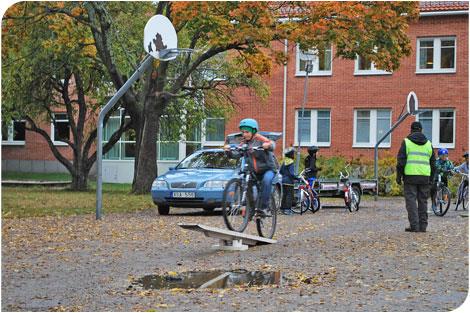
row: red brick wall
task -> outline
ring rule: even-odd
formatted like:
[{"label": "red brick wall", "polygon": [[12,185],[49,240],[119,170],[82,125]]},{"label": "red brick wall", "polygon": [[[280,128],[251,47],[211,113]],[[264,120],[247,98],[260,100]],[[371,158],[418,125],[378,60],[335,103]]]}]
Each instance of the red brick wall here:
[{"label": "red brick wall", "polygon": [[[413,50],[412,54],[402,60],[401,67],[391,75],[354,76],[354,61],[335,58],[332,65],[332,76],[308,77],[308,95],[306,108],[331,108],[331,147],[320,148],[323,155],[330,156],[339,154],[349,157],[358,157],[373,158],[374,148],[353,148],[353,135],[354,109],[363,108],[388,108],[392,110],[392,123],[397,120],[410,90],[416,92],[421,108],[439,108],[446,107],[455,108],[456,116],[456,124],[455,149],[449,149],[450,159],[459,160],[463,151],[468,149],[468,15],[454,16],[424,17],[417,23],[410,26],[409,34]],[[283,66],[276,66],[267,81],[271,88],[271,95],[265,104],[245,90],[239,91],[237,101],[242,104],[238,114],[229,121],[226,128],[226,133],[237,132],[238,121],[242,118],[251,117],[259,120],[260,130],[282,131]],[[457,48],[457,72],[452,74],[416,74],[416,38],[425,36],[456,36]],[[303,100],[304,84],[304,77],[295,77],[295,45],[289,42],[289,54],[287,88],[286,146],[294,144],[295,118],[295,109],[300,108]],[[392,133],[391,149],[379,149],[380,156],[386,153],[396,154],[404,137],[408,135],[411,122],[414,121],[414,117],[409,117]],[[281,155],[282,140],[278,140],[276,154]],[[283,50],[282,44],[277,43],[278,49]]]}]

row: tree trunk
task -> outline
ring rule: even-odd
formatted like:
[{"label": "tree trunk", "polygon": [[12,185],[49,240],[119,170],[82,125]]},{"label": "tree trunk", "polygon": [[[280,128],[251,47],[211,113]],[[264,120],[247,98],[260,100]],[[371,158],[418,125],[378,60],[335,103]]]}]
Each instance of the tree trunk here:
[{"label": "tree trunk", "polygon": [[150,192],[153,181],[157,175],[157,150],[156,146],[157,140],[159,115],[155,105],[154,98],[152,100],[148,99],[145,104],[142,129],[140,140],[138,156],[136,158],[137,165],[135,168],[132,192],[136,194],[145,194]]},{"label": "tree trunk", "polygon": [[72,176],[72,180],[71,189],[75,191],[83,191],[87,190],[88,186],[87,184],[88,180],[88,172],[83,171],[80,173],[74,173]]}]

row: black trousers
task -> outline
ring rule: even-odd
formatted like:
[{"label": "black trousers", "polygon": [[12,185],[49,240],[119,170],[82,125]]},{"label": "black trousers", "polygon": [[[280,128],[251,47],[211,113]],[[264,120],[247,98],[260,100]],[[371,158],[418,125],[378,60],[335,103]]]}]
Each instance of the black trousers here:
[{"label": "black trousers", "polygon": [[281,206],[281,209],[291,209],[293,204],[294,194],[294,186],[289,184],[283,184],[283,194]]},{"label": "black trousers", "polygon": [[416,230],[425,231],[427,227],[428,223],[427,204],[427,200],[429,196],[430,190],[430,186],[427,184],[410,184],[404,183],[404,195],[406,203],[406,207],[408,214],[408,218],[411,229]]}]

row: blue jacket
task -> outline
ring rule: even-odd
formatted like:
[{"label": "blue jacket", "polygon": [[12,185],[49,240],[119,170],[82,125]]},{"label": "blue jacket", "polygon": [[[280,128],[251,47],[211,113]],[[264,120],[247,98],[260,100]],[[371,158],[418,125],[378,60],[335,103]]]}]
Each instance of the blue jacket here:
[{"label": "blue jacket", "polygon": [[298,178],[294,173],[294,160],[290,158],[286,157],[283,162],[280,169],[280,172],[282,176],[282,183],[285,184],[289,185],[293,185],[296,180],[298,180]]}]

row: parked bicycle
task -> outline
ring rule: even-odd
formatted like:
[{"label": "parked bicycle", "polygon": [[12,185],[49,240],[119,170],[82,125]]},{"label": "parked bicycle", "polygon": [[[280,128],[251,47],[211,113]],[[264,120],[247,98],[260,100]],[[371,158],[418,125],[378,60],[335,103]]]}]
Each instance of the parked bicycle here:
[{"label": "parked bicycle", "polygon": [[344,169],[346,173],[346,175],[344,175],[340,170],[340,183],[343,183],[344,200],[346,208],[351,212],[357,211],[359,210],[360,196],[356,188],[353,187],[350,181],[349,177],[350,175],[347,169],[349,167],[349,163]]},{"label": "parked bicycle", "polygon": [[[233,231],[242,232],[246,229],[249,221],[255,219],[257,231],[260,236],[267,238],[272,238],[275,232],[277,219],[277,215],[276,202],[272,192],[271,192],[268,210],[269,215],[260,214],[254,209],[260,207],[261,201],[260,193],[261,187],[261,183],[258,179],[255,173],[249,165],[249,147],[245,144],[240,147],[230,148],[233,150],[239,150],[242,154],[239,176],[228,181],[224,189],[222,209],[224,221],[228,229]],[[262,148],[252,148],[251,151],[262,150]]]},{"label": "parked bicycle", "polygon": [[455,210],[457,210],[460,203],[462,206],[463,210],[467,210],[469,202],[468,180],[468,174],[462,173],[463,172],[453,171],[456,173],[462,176],[462,178],[458,188],[457,195],[456,205]]},{"label": "parked bicycle", "polygon": [[305,213],[307,210],[311,210],[314,214],[320,209],[321,205],[318,191],[315,187],[316,178],[310,178],[307,180],[304,175],[305,175],[305,171],[303,171],[298,175],[302,183],[298,186],[297,195],[297,200],[298,200],[292,210],[294,213],[301,214]]},{"label": "parked bicycle", "polygon": [[449,189],[444,183],[442,180],[442,174],[438,174],[435,184],[436,193],[435,191],[435,198],[431,200],[434,201],[432,208],[433,211],[436,216],[444,216],[447,212],[450,206],[451,198],[451,193]]}]

